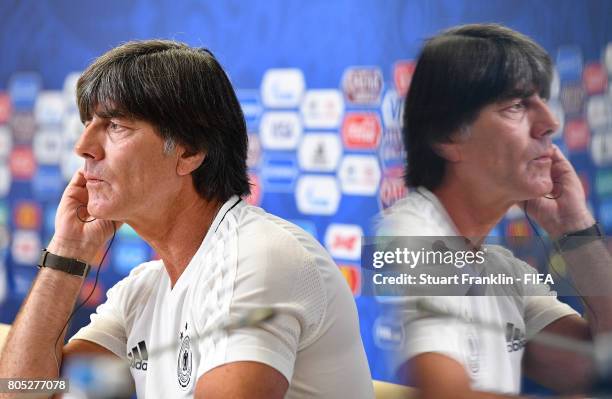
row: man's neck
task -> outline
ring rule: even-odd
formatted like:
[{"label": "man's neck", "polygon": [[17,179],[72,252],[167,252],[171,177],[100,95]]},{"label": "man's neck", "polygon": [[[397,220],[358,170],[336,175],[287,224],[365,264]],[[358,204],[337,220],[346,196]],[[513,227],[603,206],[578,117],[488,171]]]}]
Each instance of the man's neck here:
[{"label": "man's neck", "polygon": [[215,200],[207,201],[194,192],[187,195],[180,195],[163,210],[152,212],[153,218],[131,226],[155,251],[163,261],[173,287],[197,251],[210,228],[223,203]]},{"label": "man's neck", "polygon": [[496,198],[491,191],[483,190],[483,188],[471,188],[467,182],[462,182],[457,179],[447,179],[437,188],[432,191],[443,206],[461,235],[467,238],[474,239],[481,242],[504,216],[512,204],[504,201],[500,198]]}]

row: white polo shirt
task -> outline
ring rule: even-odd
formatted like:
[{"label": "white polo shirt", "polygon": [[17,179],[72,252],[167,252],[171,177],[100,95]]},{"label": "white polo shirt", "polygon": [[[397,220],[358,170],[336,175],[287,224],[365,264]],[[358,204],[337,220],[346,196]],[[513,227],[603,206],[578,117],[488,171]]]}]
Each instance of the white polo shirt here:
[{"label": "white polo shirt", "polygon": [[[336,265],[320,244],[303,230],[256,207],[249,206],[234,197],[223,205],[201,245],[173,288],[162,261],[147,262],[133,269],[129,275],[108,291],[106,300],[91,317],[91,323],[71,338],[96,342],[129,362],[139,398],[193,398],[197,380],[208,371],[220,365],[238,361],[256,361],[277,369],[290,383],[286,398],[373,398],[371,377],[361,339],[355,302],[345,281]],[[196,336],[201,335],[229,319],[235,319],[247,309],[271,306],[278,310],[279,315],[257,327],[242,328],[226,333],[218,332],[197,340]],[[169,343],[173,348],[158,357],[149,358],[148,354]]]}]

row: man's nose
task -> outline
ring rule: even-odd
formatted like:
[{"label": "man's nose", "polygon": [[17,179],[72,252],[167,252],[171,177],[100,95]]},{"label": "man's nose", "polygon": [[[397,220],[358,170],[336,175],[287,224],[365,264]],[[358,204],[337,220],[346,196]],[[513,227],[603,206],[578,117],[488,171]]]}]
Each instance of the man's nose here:
[{"label": "man's nose", "polygon": [[536,103],[536,107],[535,118],[533,126],[533,132],[534,136],[539,137],[547,135],[551,135],[557,131],[561,127],[558,119],[548,104],[542,99],[538,97],[535,101]]},{"label": "man's nose", "polygon": [[93,159],[98,160],[103,158],[104,151],[99,137],[102,132],[102,128],[98,122],[91,122],[86,125],[83,132],[75,144],[74,149],[76,154],[86,159]]}]

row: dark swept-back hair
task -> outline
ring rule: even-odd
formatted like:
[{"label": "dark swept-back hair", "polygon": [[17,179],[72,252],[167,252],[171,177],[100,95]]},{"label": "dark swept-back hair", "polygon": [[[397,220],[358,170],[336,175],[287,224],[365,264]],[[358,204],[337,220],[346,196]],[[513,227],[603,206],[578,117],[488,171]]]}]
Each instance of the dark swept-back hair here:
[{"label": "dark swept-back hair", "polygon": [[552,63],[546,51],[525,35],[497,24],[472,24],[451,28],[428,40],[420,53],[405,104],[402,135],[407,157],[405,180],[407,186],[424,186],[431,190],[439,186],[445,174],[446,160],[434,151],[434,144],[450,141],[452,135],[475,120],[483,107],[494,102],[516,97],[525,98],[537,93],[543,98],[549,98],[552,73]]},{"label": "dark swept-back hair", "polygon": [[77,85],[77,103],[82,122],[90,120],[94,114],[107,118],[116,117],[126,117],[143,120],[151,123],[166,142],[166,149],[177,142],[192,153],[205,152],[205,160],[192,174],[193,183],[199,195],[208,200],[216,199],[223,202],[233,195],[246,196],[250,191],[246,162],[248,142],[245,120],[241,108],[229,79],[212,53],[205,49],[193,48],[183,43],[166,40],[130,41],[109,51],[94,61],[79,78]]}]

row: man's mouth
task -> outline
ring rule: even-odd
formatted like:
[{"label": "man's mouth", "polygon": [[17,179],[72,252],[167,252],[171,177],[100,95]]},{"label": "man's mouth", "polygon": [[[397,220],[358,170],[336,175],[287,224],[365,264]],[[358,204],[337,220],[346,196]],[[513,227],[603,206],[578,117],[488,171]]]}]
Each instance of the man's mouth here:
[{"label": "man's mouth", "polygon": [[85,177],[87,184],[96,184],[104,182],[105,181],[97,176],[89,174],[85,174],[84,178]]},{"label": "man's mouth", "polygon": [[552,162],[553,150],[554,149],[551,149],[543,153],[539,156],[533,159],[534,161],[539,162],[545,163],[548,162]]}]

